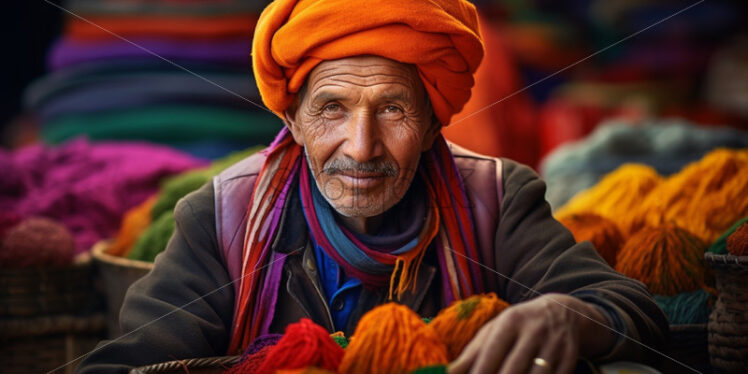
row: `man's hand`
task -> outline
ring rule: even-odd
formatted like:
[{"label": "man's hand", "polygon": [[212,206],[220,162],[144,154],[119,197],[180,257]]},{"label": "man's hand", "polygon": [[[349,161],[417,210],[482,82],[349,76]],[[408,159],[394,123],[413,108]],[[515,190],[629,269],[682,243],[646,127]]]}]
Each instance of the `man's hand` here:
[{"label": "man's hand", "polygon": [[447,369],[450,374],[474,373],[529,374],[571,373],[575,367],[579,355],[592,357],[608,351],[615,340],[612,332],[606,328],[607,322],[604,316],[597,308],[574,297],[561,294],[547,294],[529,301],[511,306],[485,325],[466,347],[462,353]]}]

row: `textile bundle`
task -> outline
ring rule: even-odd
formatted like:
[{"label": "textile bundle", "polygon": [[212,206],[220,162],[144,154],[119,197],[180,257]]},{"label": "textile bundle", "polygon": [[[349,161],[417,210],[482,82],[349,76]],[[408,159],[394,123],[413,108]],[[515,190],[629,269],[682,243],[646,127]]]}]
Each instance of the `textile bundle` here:
[{"label": "textile bundle", "polygon": [[92,144],[84,140],[77,140],[55,147],[36,145],[9,152],[0,150],[0,170],[4,170],[0,182],[0,211],[23,218],[44,217],[60,221],[74,236],[76,253],[87,251],[99,240],[111,238],[117,231],[123,214],[146,199],[157,191],[160,179],[204,165],[204,161],[165,147],[139,143],[107,142]]},{"label": "textile bundle", "polygon": [[169,1],[139,2],[73,0],[68,2],[67,9],[81,18],[71,17],[66,20],[64,34],[51,46],[47,62],[50,73],[34,82],[25,93],[25,106],[38,117],[43,140],[55,144],[82,134],[93,140],[106,139],[144,140],[170,145],[204,158],[215,158],[249,146],[269,143],[282,124],[276,117],[261,105],[250,65],[251,40],[259,12],[267,2],[263,0],[200,1],[178,4]]},{"label": "textile bundle", "polygon": [[429,323],[405,306],[394,303],[383,304],[366,313],[359,322],[348,344],[341,332],[330,335],[321,327],[306,319],[288,326],[280,340],[277,335],[264,335],[257,338],[248,346],[239,363],[223,373],[228,374],[257,373],[404,373],[443,373],[448,362],[455,359],[482,326],[509,305],[494,294],[490,293],[457,301],[443,310]]}]

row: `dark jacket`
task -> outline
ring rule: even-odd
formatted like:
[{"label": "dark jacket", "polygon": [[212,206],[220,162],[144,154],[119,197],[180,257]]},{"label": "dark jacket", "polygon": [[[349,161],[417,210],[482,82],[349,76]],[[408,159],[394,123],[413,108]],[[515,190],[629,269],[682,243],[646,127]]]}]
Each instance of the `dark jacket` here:
[{"label": "dark jacket", "polygon": [[[120,316],[120,322],[124,335],[115,341],[102,342],[78,369],[83,373],[124,372],[128,367],[185,358],[225,355],[229,341],[244,233],[248,201],[255,180],[265,158],[257,153],[227,169],[206,186],[182,199],[175,208],[176,230],[165,251],[157,257],[153,271],[129,288]],[[544,197],[545,185],[531,169],[511,161],[478,155],[451,145],[458,168],[463,176],[474,219],[483,279],[487,289],[513,305],[550,291],[571,294],[614,313],[628,338],[620,338],[612,351],[598,360],[628,360],[654,362],[658,358],[640,343],[661,351],[667,330],[667,320],[652,299],[645,286],[614,271],[597,254],[589,242],[575,243],[573,236],[553,218]],[[304,219],[299,204],[287,204],[273,250],[290,254],[286,262],[271,332],[282,332],[286,325],[306,316],[331,331],[330,312],[324,298]],[[423,316],[433,317],[443,306],[440,274],[434,253],[428,253],[417,276],[418,289],[399,300]],[[363,313],[386,300],[386,291],[365,289],[345,331],[349,336]]]}]

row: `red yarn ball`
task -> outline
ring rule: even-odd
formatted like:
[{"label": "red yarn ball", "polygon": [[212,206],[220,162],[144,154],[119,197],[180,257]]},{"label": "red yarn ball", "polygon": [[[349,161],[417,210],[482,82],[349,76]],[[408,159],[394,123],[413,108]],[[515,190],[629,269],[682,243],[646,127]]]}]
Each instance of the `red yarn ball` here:
[{"label": "red yarn ball", "polygon": [[254,353],[249,355],[233,366],[230,369],[223,371],[223,374],[238,374],[255,373],[259,373],[258,369],[264,362],[270,349],[273,347],[271,346],[266,346]]},{"label": "red yarn ball", "polygon": [[748,223],[744,223],[744,224],[737,228],[733,233],[728,236],[727,241],[727,249],[730,254],[737,256],[748,256]]},{"label": "red yarn ball", "polygon": [[10,229],[7,233],[0,248],[0,267],[67,266],[72,262],[75,251],[74,238],[67,228],[58,222],[45,218],[29,218]]},{"label": "red yarn ball", "polygon": [[299,369],[309,367],[315,367],[336,372],[344,354],[344,350],[331,338],[327,330],[304,317],[300,322],[288,325],[282,338],[268,352],[263,363],[255,373],[260,374],[270,374],[281,369]]}]

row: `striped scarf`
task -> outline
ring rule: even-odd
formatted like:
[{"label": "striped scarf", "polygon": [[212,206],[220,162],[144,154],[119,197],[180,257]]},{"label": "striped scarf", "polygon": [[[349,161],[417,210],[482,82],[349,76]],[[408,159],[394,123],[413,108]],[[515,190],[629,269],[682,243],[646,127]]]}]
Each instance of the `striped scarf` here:
[{"label": "striped scarf", "polygon": [[[294,142],[288,130],[284,128],[265,151],[267,158],[257,178],[248,207],[248,221],[245,237],[239,290],[236,299],[229,354],[240,354],[256,337],[268,333],[274,315],[283,266],[287,255],[273,251],[271,247],[280,226],[281,214],[290,192],[295,193],[291,186],[297,177],[302,181],[301,192],[306,216],[315,215],[307,166],[302,148]],[[471,212],[463,184],[446,141],[440,135],[429,152],[424,153],[419,168],[420,175],[425,183],[429,200],[429,213],[416,245],[407,251],[386,253],[366,248],[362,243],[354,241],[364,255],[394,270],[383,279],[389,279],[390,299],[415,286],[415,278],[425,251],[431,242],[435,243],[439,265],[445,284],[443,290],[446,303],[484,291],[477,264],[467,259],[478,260]],[[348,274],[371,284],[382,285],[382,274],[372,274],[346,260],[347,256],[318,233],[314,239],[322,241],[322,249],[344,268]],[[314,231],[316,219],[309,219],[310,226]],[[305,178],[308,186],[303,184]]]}]

